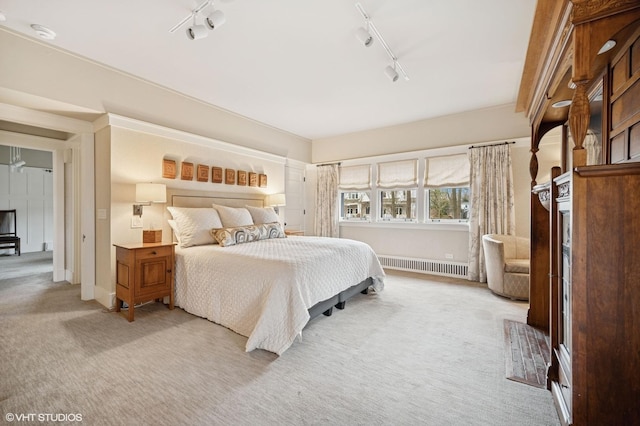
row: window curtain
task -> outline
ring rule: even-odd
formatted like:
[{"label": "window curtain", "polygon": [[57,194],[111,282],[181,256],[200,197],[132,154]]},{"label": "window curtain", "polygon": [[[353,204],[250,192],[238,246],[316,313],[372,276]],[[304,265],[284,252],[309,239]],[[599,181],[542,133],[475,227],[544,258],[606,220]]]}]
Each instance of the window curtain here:
[{"label": "window curtain", "polygon": [[382,163],[378,163],[378,180],[377,184],[378,188],[382,188],[386,189],[393,188],[412,188],[417,186],[417,160],[404,160],[402,161],[398,161]]},{"label": "window curtain", "polygon": [[468,154],[460,154],[458,155],[431,157],[425,159],[425,188],[460,187],[469,185],[469,176],[470,170]]},{"label": "window curtain", "polygon": [[345,166],[339,168],[339,187],[343,190],[353,190],[357,191],[371,188],[371,165],[358,165],[356,166]]},{"label": "window curtain", "polygon": [[317,194],[315,220],[315,235],[326,237],[339,237],[337,204],[338,194],[338,164],[331,164],[329,165],[321,165],[317,167]]},{"label": "window curtain", "polygon": [[514,194],[511,157],[509,143],[491,146],[472,147],[469,152],[470,170],[470,185],[469,256],[468,280],[486,282],[486,270],[484,254],[482,247],[482,236],[486,234],[501,234],[514,235],[515,229]]}]

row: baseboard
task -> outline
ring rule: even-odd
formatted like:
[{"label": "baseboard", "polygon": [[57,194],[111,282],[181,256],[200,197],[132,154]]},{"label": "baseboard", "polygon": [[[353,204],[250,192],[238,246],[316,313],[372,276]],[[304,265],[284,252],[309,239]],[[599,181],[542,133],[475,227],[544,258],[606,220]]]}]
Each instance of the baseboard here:
[{"label": "baseboard", "polygon": [[115,305],[115,292],[110,292],[98,286],[94,286],[94,296],[96,301],[97,301],[108,309],[112,309]]}]

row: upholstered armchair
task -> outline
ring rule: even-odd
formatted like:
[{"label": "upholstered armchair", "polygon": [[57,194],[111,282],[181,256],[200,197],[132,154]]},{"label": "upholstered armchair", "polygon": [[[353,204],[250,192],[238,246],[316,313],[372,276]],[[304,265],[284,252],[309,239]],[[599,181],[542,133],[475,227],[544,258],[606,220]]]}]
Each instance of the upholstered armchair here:
[{"label": "upholstered armchair", "polygon": [[529,300],[529,275],[530,261],[529,257],[530,245],[528,238],[509,235],[487,234],[482,237],[487,275],[487,281],[489,289],[499,295],[518,300]]}]

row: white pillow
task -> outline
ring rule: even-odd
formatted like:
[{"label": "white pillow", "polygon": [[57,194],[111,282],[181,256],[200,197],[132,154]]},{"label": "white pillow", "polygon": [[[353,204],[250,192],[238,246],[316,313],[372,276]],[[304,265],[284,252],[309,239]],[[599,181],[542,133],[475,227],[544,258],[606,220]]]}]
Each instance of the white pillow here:
[{"label": "white pillow", "polygon": [[223,226],[220,227],[228,228],[239,227],[253,225],[253,220],[251,215],[247,209],[242,207],[238,208],[224,206],[213,204],[213,208],[217,210]]},{"label": "white pillow", "polygon": [[259,207],[245,206],[250,213],[253,220],[253,223],[257,225],[260,224],[272,223],[279,222],[279,218],[272,207],[265,207],[263,208]]},{"label": "white pillow", "polygon": [[180,237],[179,230],[178,226],[175,220],[169,220],[167,221],[173,232],[177,242],[180,243],[181,239]]},{"label": "white pillow", "polygon": [[211,228],[222,228],[223,226],[217,211],[212,208],[167,207],[177,225],[180,245],[182,247],[188,247],[198,245],[214,244],[216,241],[210,234]]}]

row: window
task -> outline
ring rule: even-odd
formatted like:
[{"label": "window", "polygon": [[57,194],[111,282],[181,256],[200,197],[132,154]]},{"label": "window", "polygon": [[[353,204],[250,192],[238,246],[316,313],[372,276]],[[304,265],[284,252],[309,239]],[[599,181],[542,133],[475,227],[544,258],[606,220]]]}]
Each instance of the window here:
[{"label": "window", "polygon": [[339,172],[340,216],[340,220],[370,220],[371,194],[371,165],[358,165],[356,166],[350,166],[340,167]]},{"label": "window", "polygon": [[340,218],[343,220],[370,220],[370,197],[369,192],[348,192],[340,191]]},{"label": "window", "polygon": [[425,199],[426,203],[427,220],[432,221],[468,221],[469,215],[469,187],[463,187],[459,188],[440,188],[428,189]]},{"label": "window", "polygon": [[378,163],[378,172],[379,204],[380,219],[386,221],[416,221],[416,215],[417,171],[417,160],[414,159],[410,160],[406,160],[382,163]]},{"label": "window", "polygon": [[416,217],[416,192],[415,188],[410,190],[384,190],[380,191],[380,217],[382,220],[393,221],[415,221]]},{"label": "window", "polygon": [[427,158],[425,166],[425,186],[426,190],[425,199],[425,220],[435,222],[447,221],[466,222],[469,217],[469,178],[470,166],[467,154],[456,155]]}]

